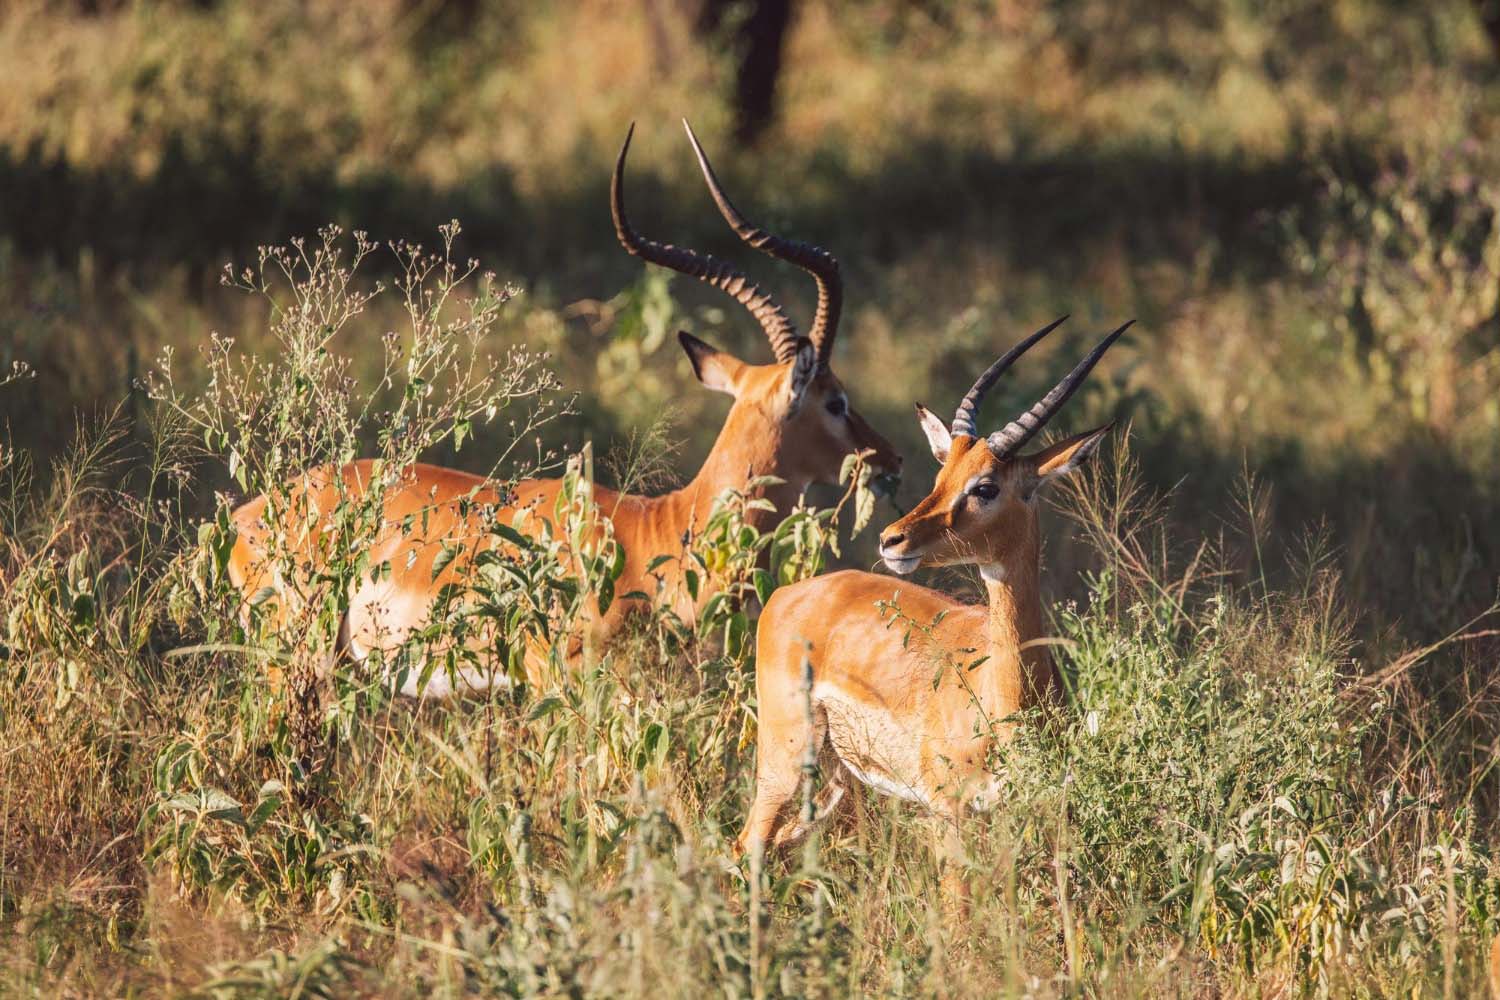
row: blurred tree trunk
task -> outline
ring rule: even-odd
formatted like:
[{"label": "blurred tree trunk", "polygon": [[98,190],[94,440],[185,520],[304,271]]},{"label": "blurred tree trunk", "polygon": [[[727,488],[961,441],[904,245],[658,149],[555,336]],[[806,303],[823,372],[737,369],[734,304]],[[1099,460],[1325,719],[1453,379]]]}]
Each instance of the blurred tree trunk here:
[{"label": "blurred tree trunk", "polygon": [[719,39],[727,28],[733,30],[738,64],[735,93],[736,136],[744,143],[754,143],[774,118],[776,84],[781,68],[783,47],[792,12],[792,0],[702,0],[697,24],[699,37],[711,40]]},{"label": "blurred tree trunk", "polygon": [[[133,5],[131,0],[74,0],[73,9],[82,16],[96,16],[118,13]],[[213,10],[218,4],[219,0],[180,0],[182,6],[203,11]],[[59,7],[67,6],[59,3]]]},{"label": "blurred tree trunk", "polygon": [[1474,0],[1481,23],[1488,36],[1495,51],[1496,56],[1500,58],[1500,0]]}]

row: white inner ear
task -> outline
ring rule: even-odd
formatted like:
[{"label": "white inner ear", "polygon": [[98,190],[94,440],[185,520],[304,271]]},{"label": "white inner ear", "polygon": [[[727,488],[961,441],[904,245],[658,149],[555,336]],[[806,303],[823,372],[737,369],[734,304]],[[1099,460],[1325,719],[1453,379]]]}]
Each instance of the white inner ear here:
[{"label": "white inner ear", "polygon": [[719,363],[719,354],[714,354],[700,359],[695,369],[700,382],[708,389],[723,392],[732,396],[736,394],[736,388],[725,366]]},{"label": "white inner ear", "polygon": [[1072,474],[1084,466],[1107,436],[1110,428],[1104,427],[1095,432],[1076,447],[1065,461],[1045,470],[1038,469],[1035,478],[1026,493],[1026,499],[1031,499],[1039,488],[1065,476]]},{"label": "white inner ear", "polygon": [[798,347],[788,379],[788,392],[789,396],[788,413],[795,413],[800,406],[806,390],[811,383],[816,370],[816,351],[811,342],[804,340]]},{"label": "white inner ear", "polygon": [[683,339],[683,346],[690,359],[695,376],[706,388],[735,396],[737,392],[734,378],[738,364],[733,358],[686,334],[679,334]]},{"label": "white inner ear", "polygon": [[951,433],[946,424],[931,411],[918,404],[917,408],[918,418],[932,453],[939,463],[945,463],[951,451]]},{"label": "white inner ear", "polygon": [[1042,482],[1049,482],[1057,478],[1072,474],[1083,466],[1097,449],[1107,434],[1101,432],[1078,446],[1071,454],[1066,461],[1046,471],[1040,478]]}]

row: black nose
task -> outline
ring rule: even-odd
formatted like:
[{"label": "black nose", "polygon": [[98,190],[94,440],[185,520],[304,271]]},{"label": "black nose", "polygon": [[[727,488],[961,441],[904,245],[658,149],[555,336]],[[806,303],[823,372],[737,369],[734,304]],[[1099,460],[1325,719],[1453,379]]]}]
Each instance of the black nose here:
[{"label": "black nose", "polygon": [[881,545],[882,549],[896,546],[901,544],[905,539],[904,533],[896,533],[896,534],[882,536]]}]

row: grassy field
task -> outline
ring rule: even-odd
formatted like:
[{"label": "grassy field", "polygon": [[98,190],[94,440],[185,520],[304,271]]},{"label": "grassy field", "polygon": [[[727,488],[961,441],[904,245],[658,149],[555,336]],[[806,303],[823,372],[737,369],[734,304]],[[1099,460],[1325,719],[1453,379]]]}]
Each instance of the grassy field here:
[{"label": "grassy field", "polygon": [[[695,35],[689,4],[476,5],[302,2],[0,5],[0,801],[0,995],[422,995],[1475,996],[1483,989],[1482,953],[1499,926],[1500,690],[1500,60],[1470,2],[1041,0],[910,5],[878,0],[805,0],[788,37],[778,120],[751,148],[731,139],[730,55]],[[1070,698],[1060,722],[1028,728],[997,764],[1003,805],[966,830],[973,912],[959,921],[941,903],[929,821],[911,807],[862,793],[848,815],[755,881],[724,863],[750,800],[754,755],[753,623],[729,603],[694,623],[659,613],[550,688],[428,706],[393,698],[371,674],[341,665],[310,700],[267,681],[267,663],[296,678],[319,666],[332,641],[329,607],[313,607],[297,627],[244,635],[222,569],[228,506],[311,463],[366,454],[431,460],[505,478],[562,467],[590,440],[600,480],[656,490],[684,481],[707,450],[727,406],[695,383],[671,333],[684,328],[753,362],[771,360],[763,338],[716,293],[645,267],[616,246],[606,207],[610,166],[632,120],[631,219],[646,234],[734,259],[807,323],[814,292],[804,276],[736,245],[703,189],[678,119],[691,119],[739,206],[768,228],[829,247],[842,259],[848,295],[835,365],[857,407],[907,455],[900,509],[926,494],[934,470],[910,403],[947,412],[996,352],[1063,311],[1074,319],[992,393],[987,423],[1031,402],[1108,323],[1139,321],[1056,424],[1056,434],[1119,418],[1128,431],[1045,515],[1044,584]],[[763,547],[784,580],[817,568],[749,532],[731,497],[699,552],[705,570],[743,593]],[[491,595],[506,643],[554,635],[541,595],[575,596],[548,552],[521,567],[536,586]],[[790,526],[831,565],[873,566],[873,535],[897,513],[883,500],[863,532],[806,512]],[[347,265],[364,230],[375,245],[350,277],[261,254],[259,246],[318,248],[327,223]],[[358,574],[358,516],[330,583]],[[431,310],[402,286],[413,274],[451,299]],[[927,582],[978,598],[973,575],[945,571]]]}]

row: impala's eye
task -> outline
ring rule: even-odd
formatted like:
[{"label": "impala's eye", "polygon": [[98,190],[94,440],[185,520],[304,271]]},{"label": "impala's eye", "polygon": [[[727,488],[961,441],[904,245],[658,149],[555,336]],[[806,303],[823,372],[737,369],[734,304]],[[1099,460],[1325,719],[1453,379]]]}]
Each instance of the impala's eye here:
[{"label": "impala's eye", "polygon": [[826,403],[825,407],[828,413],[837,419],[846,416],[848,409],[847,399],[841,395],[830,398]]},{"label": "impala's eye", "polygon": [[970,490],[971,495],[983,501],[990,501],[994,499],[998,496],[999,488],[993,481],[984,481],[974,485]]}]

